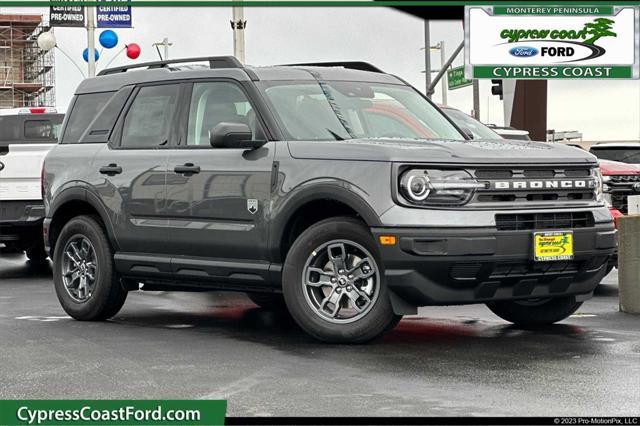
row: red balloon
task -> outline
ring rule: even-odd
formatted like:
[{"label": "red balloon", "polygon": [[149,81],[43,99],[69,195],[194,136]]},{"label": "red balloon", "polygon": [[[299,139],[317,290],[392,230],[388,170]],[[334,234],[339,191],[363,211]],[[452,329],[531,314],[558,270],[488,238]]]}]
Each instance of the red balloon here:
[{"label": "red balloon", "polygon": [[126,46],[126,55],[131,59],[136,59],[140,56],[141,50],[141,49],[139,45],[135,43],[131,43]]}]

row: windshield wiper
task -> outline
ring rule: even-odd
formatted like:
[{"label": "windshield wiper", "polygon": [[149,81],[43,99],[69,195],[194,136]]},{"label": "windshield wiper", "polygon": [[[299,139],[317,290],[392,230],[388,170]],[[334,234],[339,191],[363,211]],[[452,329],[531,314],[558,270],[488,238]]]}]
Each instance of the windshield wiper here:
[{"label": "windshield wiper", "polygon": [[342,141],[346,139],[340,136],[340,135],[328,128],[325,129],[338,141]]}]

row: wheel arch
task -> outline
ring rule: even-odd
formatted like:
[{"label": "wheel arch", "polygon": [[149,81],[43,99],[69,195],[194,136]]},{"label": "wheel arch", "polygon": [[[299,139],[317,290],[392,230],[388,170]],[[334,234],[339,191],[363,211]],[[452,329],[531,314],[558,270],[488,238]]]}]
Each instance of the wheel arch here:
[{"label": "wheel arch", "polygon": [[275,219],[271,224],[270,242],[271,256],[274,262],[283,263],[293,239],[311,225],[329,217],[346,216],[356,216],[369,227],[380,225],[379,218],[375,211],[365,200],[362,196],[347,188],[333,184],[319,184],[308,186],[293,193],[277,209],[274,215]]},{"label": "wheel arch", "polygon": [[60,232],[66,223],[74,217],[82,215],[91,215],[98,216],[104,227],[110,242],[115,249],[118,246],[112,224],[106,209],[100,200],[98,196],[89,191],[85,188],[68,188],[55,198],[49,209],[49,216],[51,219],[47,235],[51,256],[53,256],[56,242]]}]

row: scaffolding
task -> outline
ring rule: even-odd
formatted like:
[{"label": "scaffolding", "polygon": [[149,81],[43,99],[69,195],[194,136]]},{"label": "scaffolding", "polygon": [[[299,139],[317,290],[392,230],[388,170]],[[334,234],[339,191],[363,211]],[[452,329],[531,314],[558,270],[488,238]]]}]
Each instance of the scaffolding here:
[{"label": "scaffolding", "polygon": [[55,92],[54,88],[55,76],[55,62],[53,50],[46,52],[38,48],[37,38],[45,29],[40,15],[14,15],[0,14],[0,108],[16,108],[34,106],[55,106]]}]

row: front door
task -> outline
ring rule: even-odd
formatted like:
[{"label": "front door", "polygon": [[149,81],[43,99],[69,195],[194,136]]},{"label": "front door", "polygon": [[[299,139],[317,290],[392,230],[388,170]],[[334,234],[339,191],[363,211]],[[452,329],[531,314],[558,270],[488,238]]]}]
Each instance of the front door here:
[{"label": "front door", "polygon": [[183,120],[186,124],[181,145],[170,151],[167,180],[167,212],[169,216],[169,241],[172,250],[178,258],[175,264],[180,265],[179,256],[218,259],[227,264],[237,260],[239,264],[256,261],[266,263],[267,255],[267,216],[270,197],[271,173],[276,143],[271,142],[257,149],[248,151],[240,148],[212,148],[209,141],[209,131],[221,122],[249,124],[255,139],[264,139],[262,126],[248,97],[240,85],[226,81],[193,83],[190,87],[190,105]]}]

